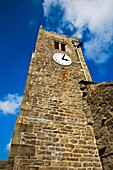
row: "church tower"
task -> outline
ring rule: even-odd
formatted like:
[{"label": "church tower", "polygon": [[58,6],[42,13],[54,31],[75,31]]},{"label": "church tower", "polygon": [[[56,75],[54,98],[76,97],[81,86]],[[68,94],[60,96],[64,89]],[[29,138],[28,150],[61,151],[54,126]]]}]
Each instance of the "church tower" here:
[{"label": "church tower", "polygon": [[88,119],[84,111],[84,102],[82,97],[83,93],[80,88],[79,82],[82,80],[87,81],[91,81],[91,78],[81,50],[81,41],[80,43],[75,35],[74,39],[64,35],[59,35],[54,32],[49,32],[40,27],[38,38],[36,43],[35,50],[32,54],[26,85],[23,98],[20,114],[17,118],[13,136],[12,140],[11,149],[9,157],[7,166],[7,170],[100,170],[102,169],[94,135],[93,130],[91,123]]}]

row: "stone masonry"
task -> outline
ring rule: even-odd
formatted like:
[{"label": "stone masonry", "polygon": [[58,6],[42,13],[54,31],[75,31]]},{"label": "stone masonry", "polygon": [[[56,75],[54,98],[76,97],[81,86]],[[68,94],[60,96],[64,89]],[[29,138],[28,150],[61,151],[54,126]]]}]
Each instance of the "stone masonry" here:
[{"label": "stone masonry", "polygon": [[[89,115],[91,114],[86,114],[84,109],[90,107],[87,103],[83,98],[83,92],[80,88],[81,86],[79,83],[80,81],[85,79],[77,54],[75,48],[72,44],[73,39],[77,40],[77,37],[71,38],[64,35],[59,35],[53,32],[49,32],[44,30],[45,29],[40,28],[38,38],[36,44],[35,51],[33,52],[30,65],[22,104],[20,114],[17,118],[12,141],[10,154],[8,160],[7,166],[6,170],[102,170],[102,168],[96,142],[92,125],[93,119]],[[53,59],[53,54],[58,52],[67,54],[72,60],[72,64],[69,66],[63,66],[56,63]],[[87,67],[84,60],[81,49],[79,47],[79,51],[81,58],[83,64],[89,81],[92,81]],[[61,51],[61,49],[55,49],[54,43],[55,41],[59,42],[59,46],[62,42],[66,44],[66,51]]]},{"label": "stone masonry", "polygon": [[88,113],[88,109],[89,110],[94,122],[92,125],[95,134],[97,146],[99,151],[99,153],[102,163],[103,170],[113,170],[113,82],[100,83],[100,84],[89,82],[82,82],[81,87],[82,90],[83,88],[83,93],[85,93],[87,95],[83,97],[84,101],[86,100],[90,108],[89,107],[86,111],[86,115]]},{"label": "stone masonry", "polygon": [[7,161],[0,161],[0,170],[6,170]]}]

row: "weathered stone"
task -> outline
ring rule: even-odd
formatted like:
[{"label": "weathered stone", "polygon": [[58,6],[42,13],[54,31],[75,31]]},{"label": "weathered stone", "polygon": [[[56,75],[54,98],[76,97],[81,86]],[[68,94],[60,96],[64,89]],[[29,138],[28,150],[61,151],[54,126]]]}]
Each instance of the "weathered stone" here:
[{"label": "weathered stone", "polygon": [[[88,170],[88,168],[92,168],[91,170],[96,166],[100,170],[102,169],[96,144],[92,126],[91,121],[93,116],[86,110],[90,108],[86,100],[88,95],[87,87],[81,91],[79,82],[85,79],[78,56],[76,52],[75,48],[72,44],[73,37],[72,39],[64,35],[59,35],[53,32],[48,32],[41,28],[39,32],[38,38],[36,44],[35,51],[33,52],[29,69],[28,76],[20,113],[20,116],[17,117],[16,124],[12,141],[11,150],[8,161],[7,170],[13,170],[11,169],[20,170],[68,170],[75,169]],[[66,66],[60,65],[53,60],[54,53],[63,53],[68,55],[72,59],[72,63],[70,66]],[[86,73],[87,78],[91,81],[91,78],[80,47],[78,49],[80,57]],[[55,41],[59,42],[59,49],[55,49]],[[62,42],[65,46],[66,50],[62,52]],[[108,122],[110,128],[112,124]],[[82,159],[86,157],[86,162]],[[76,36],[74,40],[77,40]],[[112,136],[109,138],[112,139]]]},{"label": "weathered stone", "polygon": [[0,170],[6,170],[6,167],[7,161],[0,161]]},{"label": "weathered stone", "polygon": [[[85,85],[85,90],[86,88],[88,92],[87,97],[85,100],[88,102],[90,108],[90,113],[94,121],[94,122],[92,126],[93,127],[96,139],[96,141],[101,159],[103,167],[103,169],[105,169],[109,170],[113,169],[113,146],[112,148],[113,140],[113,115],[111,109],[112,111],[113,105],[113,83],[111,82],[107,83],[93,84],[89,84]],[[99,164],[97,163],[92,164],[95,165],[95,169],[98,168]],[[89,144],[93,145],[93,143],[91,140],[90,142],[86,142]],[[86,113],[87,115],[87,111],[86,109]],[[90,153],[92,152],[91,150]]]}]

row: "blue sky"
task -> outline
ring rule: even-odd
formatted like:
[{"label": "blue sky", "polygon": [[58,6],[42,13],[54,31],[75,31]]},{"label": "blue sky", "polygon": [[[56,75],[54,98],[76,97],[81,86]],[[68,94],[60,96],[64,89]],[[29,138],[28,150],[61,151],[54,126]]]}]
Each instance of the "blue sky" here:
[{"label": "blue sky", "polygon": [[112,13],[113,1],[111,0],[106,1],[104,0],[65,0],[16,0],[1,0],[0,3],[0,81],[0,131],[0,159],[6,159],[8,158],[10,143],[15,124],[16,116],[19,115],[19,110],[25,86],[31,55],[35,45],[39,27],[42,24],[45,29],[54,31],[72,36],[75,34],[77,34],[80,40],[84,42],[83,48],[83,52],[92,77],[94,82],[113,81],[113,17]]}]

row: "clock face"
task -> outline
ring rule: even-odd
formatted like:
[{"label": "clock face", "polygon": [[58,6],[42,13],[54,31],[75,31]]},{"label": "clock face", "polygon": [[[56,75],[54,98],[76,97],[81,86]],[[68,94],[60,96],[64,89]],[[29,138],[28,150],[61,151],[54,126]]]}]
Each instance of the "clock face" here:
[{"label": "clock face", "polygon": [[61,53],[55,53],[53,56],[53,58],[58,64],[66,66],[70,65],[72,62],[71,58],[65,54]]}]

